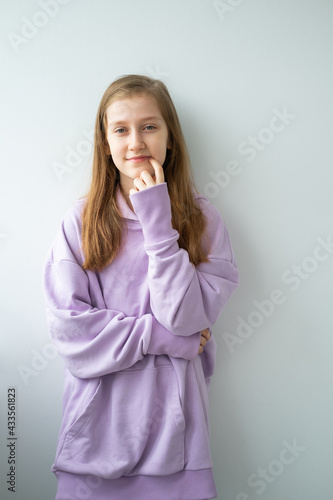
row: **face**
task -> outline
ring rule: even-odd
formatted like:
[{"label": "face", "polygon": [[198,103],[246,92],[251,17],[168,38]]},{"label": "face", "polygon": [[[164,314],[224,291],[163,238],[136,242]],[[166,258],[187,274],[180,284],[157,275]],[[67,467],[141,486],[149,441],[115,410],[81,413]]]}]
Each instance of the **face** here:
[{"label": "face", "polygon": [[139,95],[122,99],[113,102],[107,109],[107,139],[113,161],[119,171],[120,177],[120,182],[126,193],[133,187],[133,180],[140,175],[143,170],[147,170],[152,175],[154,175],[154,169],[148,160],[149,157],[154,157],[162,166],[165,160],[168,143],[168,133],[167,126],[163,118],[156,101],[153,97],[144,95]]}]

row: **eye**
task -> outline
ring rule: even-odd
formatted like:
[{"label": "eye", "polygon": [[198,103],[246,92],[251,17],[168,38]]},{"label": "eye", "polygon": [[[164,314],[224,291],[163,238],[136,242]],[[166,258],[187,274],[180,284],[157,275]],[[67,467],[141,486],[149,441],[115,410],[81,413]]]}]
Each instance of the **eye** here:
[{"label": "eye", "polygon": [[152,125],[148,125],[144,127],[146,128],[144,129],[152,130],[156,129],[156,127]]},{"label": "eye", "polygon": [[124,132],[126,130],[123,128],[118,128],[120,129],[116,129],[115,132],[116,133],[118,134],[119,132],[119,134]]}]

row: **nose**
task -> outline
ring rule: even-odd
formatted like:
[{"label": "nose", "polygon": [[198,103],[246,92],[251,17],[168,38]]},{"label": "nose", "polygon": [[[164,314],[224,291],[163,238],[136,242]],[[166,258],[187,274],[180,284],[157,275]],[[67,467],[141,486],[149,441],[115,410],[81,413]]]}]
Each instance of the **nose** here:
[{"label": "nose", "polygon": [[133,151],[138,151],[144,148],[145,146],[143,139],[140,132],[135,130],[133,130],[130,136],[129,149]]}]

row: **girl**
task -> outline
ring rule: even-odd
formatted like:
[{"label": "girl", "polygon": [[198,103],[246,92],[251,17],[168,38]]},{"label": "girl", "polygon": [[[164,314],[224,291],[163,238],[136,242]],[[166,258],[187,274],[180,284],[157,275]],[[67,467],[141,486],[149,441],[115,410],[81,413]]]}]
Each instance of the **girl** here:
[{"label": "girl", "polygon": [[210,330],[238,283],[238,274],[226,227],[217,209],[196,190],[180,123],[167,88],[161,81],[138,75],[129,75],[112,82],[103,95],[96,117],[92,181],[88,195],[77,202],[65,217],[45,263],[44,286],[50,335],[65,363],[63,415],[53,471],[58,479],[57,500],[91,499],[96,500],[203,500],[216,497],[209,443],[208,408],[209,381],[214,369],[216,345]]}]

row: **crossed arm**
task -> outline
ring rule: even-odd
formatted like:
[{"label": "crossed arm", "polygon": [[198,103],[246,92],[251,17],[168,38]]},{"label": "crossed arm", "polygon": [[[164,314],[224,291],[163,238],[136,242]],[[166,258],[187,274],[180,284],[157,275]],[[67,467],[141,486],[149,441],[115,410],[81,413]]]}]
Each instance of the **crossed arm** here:
[{"label": "crossed arm", "polygon": [[[165,181],[163,168],[158,161],[151,157],[149,160],[150,163],[153,167],[156,174],[152,175],[146,170],[142,171],[139,177],[135,178],[133,182],[134,188],[130,189],[129,194],[131,195],[137,192],[161,183]],[[206,328],[199,333],[201,333],[201,337],[199,349],[199,355],[203,352],[204,347],[210,338],[210,331]]]}]

